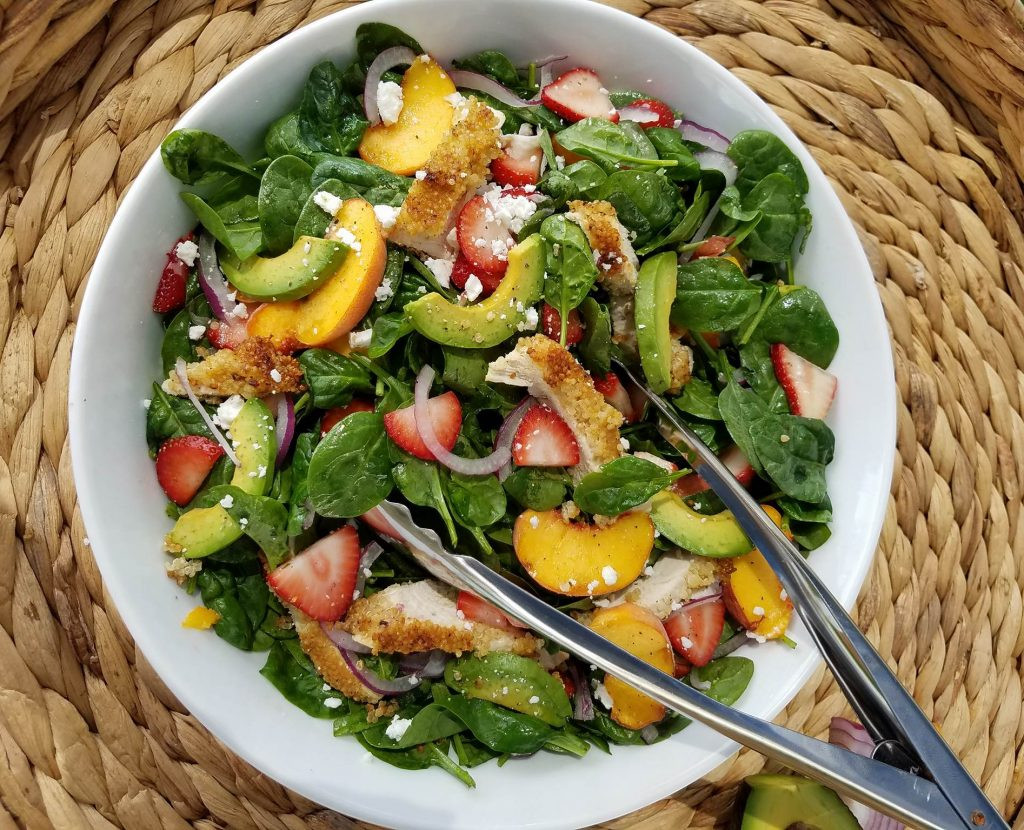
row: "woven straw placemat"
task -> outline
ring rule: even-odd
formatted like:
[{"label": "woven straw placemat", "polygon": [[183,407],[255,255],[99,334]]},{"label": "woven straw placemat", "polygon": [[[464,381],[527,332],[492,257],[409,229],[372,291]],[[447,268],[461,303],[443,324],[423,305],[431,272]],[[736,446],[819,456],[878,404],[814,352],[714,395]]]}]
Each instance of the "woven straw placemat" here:
[{"label": "woven straw placemat", "polygon": [[[861,232],[891,329],[900,399],[896,471],[879,555],[858,606],[864,628],[994,801],[1014,817],[1024,794],[1022,692],[1024,525],[1021,518],[1024,460],[1024,296],[1021,175],[1024,171],[1024,51],[1019,0],[657,0],[613,0],[692,41],[755,89],[811,148]],[[294,28],[349,4],[325,0],[39,0],[0,0],[0,275],[0,554],[0,828],[344,828],[360,826],[281,788],[226,751],[164,688],[133,644],[102,586],[76,507],[66,432],[67,370],[79,299],[97,248],[120,197],[182,110],[252,52]],[[707,778],[670,799],[606,826],[669,830],[722,824],[739,779],[762,768],[762,758],[744,751]],[[846,702],[823,669],[779,718],[786,725],[819,737]]]}]

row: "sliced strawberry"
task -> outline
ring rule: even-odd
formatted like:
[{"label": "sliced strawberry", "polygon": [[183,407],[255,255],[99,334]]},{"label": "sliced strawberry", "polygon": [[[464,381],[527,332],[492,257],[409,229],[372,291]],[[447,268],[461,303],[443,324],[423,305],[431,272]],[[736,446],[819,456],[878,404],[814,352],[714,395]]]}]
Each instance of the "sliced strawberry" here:
[{"label": "sliced strawberry", "polygon": [[[739,482],[745,486],[754,478],[754,471],[748,459],[738,447],[733,445],[720,454],[719,458]],[[710,485],[700,476],[695,473],[691,473],[677,480],[671,487],[679,497],[685,498],[710,489]]]},{"label": "sliced strawberry", "polygon": [[477,196],[467,202],[460,212],[456,224],[457,238],[462,255],[467,259],[473,268],[499,276],[503,275],[507,267],[507,252],[515,243],[506,226],[495,216],[493,211],[482,196]]},{"label": "sliced strawberry", "polygon": [[394,528],[389,520],[383,515],[378,507],[375,507],[358,517],[363,521],[380,534],[404,544],[404,540],[401,536]]},{"label": "sliced strawberry", "polygon": [[184,304],[186,297],[186,287],[189,270],[188,266],[172,253],[168,257],[167,261],[161,273],[152,306],[154,312],[165,313],[181,308]]},{"label": "sliced strawberry", "polygon": [[461,291],[465,289],[466,283],[472,275],[480,281],[482,288],[480,297],[486,297],[493,293],[501,282],[502,275],[496,275],[475,267],[466,257],[460,254],[454,263],[451,278],[452,283]]},{"label": "sliced strawberry", "polygon": [[374,406],[372,402],[359,398],[354,398],[351,402],[343,406],[332,408],[326,411],[321,420],[321,436],[326,435],[333,427],[347,416],[356,412],[370,412],[374,411]]},{"label": "sliced strawberry", "polygon": [[225,454],[224,449],[216,442],[203,436],[195,435],[187,435],[169,439],[160,446],[155,462],[158,481],[169,498],[178,505],[183,506],[189,503],[201,487],[217,460]]},{"label": "sliced strawberry", "polygon": [[457,599],[457,610],[464,619],[511,631],[527,627],[511,618],[495,606],[472,593],[464,590],[460,590]]},{"label": "sliced strawberry", "polygon": [[817,366],[791,350],[785,344],[777,343],[771,346],[770,352],[776,376],[786,394],[792,414],[811,418],[825,418],[835,397],[838,380],[833,374]]},{"label": "sliced strawberry", "polygon": [[664,624],[673,648],[687,661],[694,666],[704,666],[709,662],[720,640],[724,626],[725,614],[725,606],[723,598],[719,595],[687,603],[668,617]]},{"label": "sliced strawberry", "polygon": [[716,349],[721,346],[722,339],[719,332],[702,332],[696,335],[702,337],[711,348]]},{"label": "sliced strawberry", "polygon": [[497,184],[519,186],[536,184],[540,177],[543,155],[538,136],[513,134],[502,137],[503,154],[491,162],[491,175]]},{"label": "sliced strawberry", "polygon": [[560,670],[553,670],[549,673],[556,678],[562,685],[566,693],[570,700],[574,698],[576,691],[576,684],[572,677],[568,672]]},{"label": "sliced strawberry", "polygon": [[570,121],[575,122],[590,117],[601,118],[617,122],[620,116],[611,102],[608,92],[603,86],[599,77],[592,69],[579,67],[571,70],[563,74],[542,89],[541,98],[544,105],[560,116]]},{"label": "sliced strawberry", "polygon": [[266,580],[269,586],[281,600],[294,606],[314,620],[333,621],[343,616],[352,603],[361,555],[358,534],[353,526],[345,525],[312,545],[284,564],[267,574]]},{"label": "sliced strawberry", "polygon": [[604,396],[606,401],[621,413],[629,424],[636,420],[636,408],[629,394],[616,374],[610,371],[603,377],[594,374],[593,379],[595,388]]},{"label": "sliced strawberry", "polygon": [[726,252],[736,239],[730,236],[711,236],[702,242],[693,252],[693,259],[716,257],[720,256]]},{"label": "sliced strawberry", "polygon": [[238,347],[248,336],[246,321],[228,317],[232,321],[228,323],[217,320],[211,322],[207,330],[207,337],[216,349],[233,349]]},{"label": "sliced strawberry", "polygon": [[[385,430],[392,441],[402,449],[423,460],[432,461],[437,459],[423,441],[417,429],[413,403],[384,415]],[[460,403],[454,392],[449,391],[428,400],[429,417],[438,440],[446,449],[451,450],[454,446],[462,426],[462,412]]]},{"label": "sliced strawberry", "polygon": [[580,453],[577,441],[570,428],[560,416],[547,406],[539,404],[529,409],[520,424],[513,439],[512,448],[512,458],[517,466],[553,467],[572,466],[579,463]]},{"label": "sliced strawberry", "polygon": [[675,122],[675,115],[670,107],[662,101],[655,99],[638,99],[618,111],[621,119],[635,122],[645,129],[656,127],[672,127]]},{"label": "sliced strawberry", "polygon": [[673,674],[675,678],[682,678],[689,674],[693,667],[688,661],[677,654],[675,657],[675,664]]},{"label": "sliced strawberry", "polygon": [[[541,310],[541,329],[544,334],[555,341],[559,341],[561,336],[561,318],[557,309],[545,302]],[[584,331],[582,322],[579,313],[573,308],[567,317],[566,332],[566,346],[573,346],[582,340]]]}]

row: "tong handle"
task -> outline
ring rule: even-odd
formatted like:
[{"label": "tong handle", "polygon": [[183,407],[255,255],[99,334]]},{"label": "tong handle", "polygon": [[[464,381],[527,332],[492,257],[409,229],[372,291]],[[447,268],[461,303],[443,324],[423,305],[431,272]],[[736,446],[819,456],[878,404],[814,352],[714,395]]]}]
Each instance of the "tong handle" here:
[{"label": "tong handle", "polygon": [[638,381],[629,368],[619,363],[617,367],[640,389],[696,456],[693,466],[725,504],[747,536],[774,569],[815,642],[854,709],[876,741],[895,740],[927,770],[966,828],[1009,828],[1005,821],[858,627],[798,551],[707,445],[675,414],[667,402]]}]

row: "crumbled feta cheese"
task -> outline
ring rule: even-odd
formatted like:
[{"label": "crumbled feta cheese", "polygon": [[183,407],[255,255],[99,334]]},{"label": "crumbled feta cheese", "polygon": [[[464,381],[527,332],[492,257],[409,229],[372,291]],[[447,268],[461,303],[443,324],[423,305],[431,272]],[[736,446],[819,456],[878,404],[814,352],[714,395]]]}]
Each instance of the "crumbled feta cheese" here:
[{"label": "crumbled feta cheese", "polygon": [[752,613],[756,616],[764,617],[765,611],[763,607],[759,606],[754,606],[752,609]]},{"label": "crumbled feta cheese", "polygon": [[514,234],[519,232],[536,211],[537,205],[530,197],[522,195],[510,195],[509,191],[496,186],[482,193],[486,207],[493,215],[493,219],[501,224]]},{"label": "crumbled feta cheese", "polygon": [[531,307],[526,309],[524,313],[525,317],[525,326],[530,329],[536,329],[539,321],[539,315],[536,308]]},{"label": "crumbled feta cheese", "polygon": [[343,703],[342,699],[335,697],[326,698],[323,702],[325,707],[332,709],[336,709],[340,707]]},{"label": "crumbled feta cheese", "polygon": [[385,277],[375,291],[375,300],[379,302],[383,302],[389,299],[393,296],[394,292],[390,278]]},{"label": "crumbled feta cheese", "polygon": [[428,257],[424,261],[424,263],[434,276],[439,285],[446,288],[450,286],[450,280],[454,264],[454,260],[443,259],[439,259]]},{"label": "crumbled feta cheese", "polygon": [[280,383],[282,380],[282,376],[280,372],[277,368],[273,368],[269,373],[271,380],[276,383]]},{"label": "crumbled feta cheese", "polygon": [[242,303],[237,303],[234,307],[228,314],[228,315],[237,319],[244,319],[248,317],[248,308]]},{"label": "crumbled feta cheese", "polygon": [[492,107],[488,107],[494,115],[497,123],[497,128],[500,130],[505,123],[506,117],[504,113]]},{"label": "crumbled feta cheese", "polygon": [[372,328],[359,331],[354,331],[349,334],[349,345],[352,349],[359,350],[364,350],[369,348],[372,338]]},{"label": "crumbled feta cheese", "polygon": [[265,478],[267,473],[267,465],[259,465],[257,475],[258,478]]},{"label": "crumbled feta cheese", "polygon": [[183,263],[190,267],[194,264],[199,252],[197,244],[191,240],[187,240],[178,243],[175,248],[175,256]]},{"label": "crumbled feta cheese", "polygon": [[249,522],[248,518],[244,517],[239,518],[239,524],[243,529],[247,526]]},{"label": "crumbled feta cheese", "polygon": [[322,686],[322,691],[326,692],[330,692],[333,688],[329,684],[325,682]]},{"label": "crumbled feta cheese", "polygon": [[411,724],[413,720],[402,718],[395,715],[385,731],[386,736],[395,741],[400,741]]},{"label": "crumbled feta cheese", "polygon": [[382,230],[387,231],[394,227],[400,209],[389,205],[375,205],[373,209],[376,217],[381,226]]},{"label": "crumbled feta cheese", "polygon": [[680,637],[680,643],[684,649],[691,649],[694,645],[692,640],[686,636]]},{"label": "crumbled feta cheese", "polygon": [[343,200],[339,197],[324,190],[320,190],[314,196],[314,203],[332,217],[340,210]]},{"label": "crumbled feta cheese", "polygon": [[415,179],[419,181],[424,181],[427,175],[426,170],[417,170],[414,175]]},{"label": "crumbled feta cheese", "polygon": [[540,702],[540,697],[536,695],[532,695],[528,700],[528,704],[536,704]]},{"label": "crumbled feta cheese", "polygon": [[245,402],[243,398],[239,395],[232,395],[219,405],[213,417],[214,424],[230,431],[231,424],[237,416]]},{"label": "crumbled feta cheese", "polygon": [[142,404],[144,409],[148,410],[150,407],[152,403],[151,399],[143,399]]},{"label": "crumbled feta cheese", "polygon": [[600,585],[599,581],[595,579],[586,585],[586,591],[588,595],[592,595],[594,591]]},{"label": "crumbled feta cheese", "polygon": [[346,228],[339,226],[334,233],[335,238],[342,242],[352,250],[357,252],[361,251],[361,244],[352,232]]},{"label": "crumbled feta cheese", "polygon": [[311,249],[311,242],[308,240],[304,243],[303,248],[303,252],[307,254],[310,253]]},{"label": "crumbled feta cheese", "polygon": [[603,682],[601,682],[596,685],[594,696],[605,708],[610,710],[613,705],[613,701]]},{"label": "crumbled feta cheese", "polygon": [[387,125],[395,124],[398,120],[403,107],[403,89],[398,83],[391,81],[379,81],[377,89],[377,104],[382,122]]},{"label": "crumbled feta cheese", "polygon": [[466,296],[471,302],[474,301],[479,297],[483,290],[483,286],[480,280],[475,274],[471,274],[465,284],[464,292]]},{"label": "crumbled feta cheese", "polygon": [[607,565],[602,568],[601,574],[602,578],[606,585],[611,585],[615,584],[618,578],[617,572],[611,565]]},{"label": "crumbled feta cheese", "polygon": [[565,165],[565,158],[560,155],[555,155],[556,167],[559,171],[560,170],[564,169]]},{"label": "crumbled feta cheese", "polygon": [[623,451],[628,452],[630,448],[630,444],[628,440],[624,437],[620,437],[619,442],[621,447]]},{"label": "crumbled feta cheese", "polygon": [[229,493],[222,498],[219,503],[222,508],[228,509],[233,506],[234,502],[233,496]]},{"label": "crumbled feta cheese", "polygon": [[445,100],[454,107],[458,107],[464,105],[466,102],[466,98],[459,92],[457,91],[445,96]]},{"label": "crumbled feta cheese", "polygon": [[785,602],[788,598],[788,594],[786,590],[783,588],[780,592],[780,599]]},{"label": "crumbled feta cheese", "polygon": [[747,638],[752,639],[761,644],[767,642],[767,638],[753,631],[747,630],[745,634]]},{"label": "crumbled feta cheese", "polygon": [[780,442],[784,444],[789,442],[790,438],[791,437],[787,434],[781,434],[780,437]]}]

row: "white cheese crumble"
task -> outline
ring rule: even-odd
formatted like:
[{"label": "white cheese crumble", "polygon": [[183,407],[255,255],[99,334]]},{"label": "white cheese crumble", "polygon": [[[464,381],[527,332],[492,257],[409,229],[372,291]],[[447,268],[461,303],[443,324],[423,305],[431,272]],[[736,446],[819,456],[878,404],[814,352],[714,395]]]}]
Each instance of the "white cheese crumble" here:
[{"label": "white cheese crumble", "polygon": [[202,325],[193,325],[188,328],[188,336],[190,340],[197,341],[202,338],[206,331],[206,326]]},{"label": "white cheese crumble", "polygon": [[376,217],[381,226],[382,230],[387,231],[394,227],[400,209],[389,205],[375,205],[373,209]]},{"label": "white cheese crumble", "polygon": [[606,585],[611,585],[615,584],[618,578],[617,572],[611,565],[607,565],[602,568],[601,574],[602,578]]},{"label": "white cheese crumble", "polygon": [[763,607],[759,606],[754,606],[752,609],[752,613],[756,616],[764,617],[765,611]]},{"label": "white cheese crumble", "polygon": [[493,213],[494,220],[500,223],[512,233],[518,233],[537,210],[537,205],[530,197],[521,195],[510,195],[509,192],[498,187],[494,187],[482,193],[487,209]]},{"label": "white cheese crumble", "polygon": [[689,638],[684,636],[680,638],[680,643],[684,649],[691,649],[694,645],[692,640]]},{"label": "white cheese crumble", "polygon": [[340,707],[343,703],[342,699],[335,697],[326,698],[323,702],[325,707],[332,709],[336,709]]},{"label": "white cheese crumble", "polygon": [[231,425],[245,403],[244,399],[239,395],[232,395],[219,405],[213,417],[214,424],[230,431]]},{"label": "white cheese crumble", "polygon": [[242,303],[237,303],[229,313],[229,316],[239,319],[244,319],[248,317],[248,308]]},{"label": "white cheese crumble", "polygon": [[372,328],[359,331],[354,331],[349,334],[349,344],[352,349],[363,350],[368,348],[372,339]]},{"label": "white cheese crumble", "polygon": [[190,267],[194,264],[199,252],[197,244],[191,240],[187,240],[178,243],[175,247],[175,255],[181,262]]},{"label": "white cheese crumble", "polygon": [[271,380],[276,383],[280,383],[282,380],[282,376],[280,372],[277,368],[273,368],[269,373]]},{"label": "white cheese crumble", "polygon": [[403,89],[398,83],[391,81],[379,81],[377,89],[377,104],[382,122],[387,125],[395,124],[398,120],[403,107]]},{"label": "white cheese crumble", "polygon": [[229,493],[222,498],[219,503],[222,508],[228,509],[233,506],[234,502],[233,496]]},{"label": "white cheese crumble", "polygon": [[539,696],[535,695],[533,695],[528,699],[528,703],[531,704],[537,704],[541,701],[540,700]]},{"label": "white cheese crumble", "polygon": [[539,315],[536,308],[531,307],[526,309],[524,313],[525,317],[524,325],[530,329],[536,329],[539,321]]},{"label": "white cheese crumble", "polygon": [[414,176],[417,181],[422,181],[426,179],[427,174],[425,170],[417,170],[414,175]]},{"label": "white cheese crumble", "polygon": [[385,731],[386,736],[395,741],[400,741],[411,724],[413,720],[409,719],[401,718],[396,715],[389,724]]},{"label": "white cheese crumble", "polygon": [[619,442],[623,451],[629,452],[630,447],[629,440],[621,436]]},{"label": "white cheese crumble", "polygon": [[613,705],[613,701],[603,682],[600,682],[596,687],[594,697],[607,709],[612,709]]},{"label": "white cheese crumble", "polygon": [[375,300],[379,302],[383,302],[391,298],[394,293],[392,284],[390,278],[385,277],[375,291]]},{"label": "white cheese crumble", "polygon": [[470,302],[474,301],[479,297],[483,290],[483,286],[480,280],[475,274],[471,274],[465,284],[464,292],[467,298]]},{"label": "white cheese crumble", "polygon": [[333,217],[341,208],[343,201],[341,198],[324,190],[320,190],[314,196],[314,201],[317,206]]},{"label": "white cheese crumble", "polygon": [[334,232],[334,237],[343,243],[357,253],[361,250],[361,244],[352,232],[346,228],[339,226]]},{"label": "white cheese crumble", "polygon": [[446,288],[450,286],[450,282],[451,274],[453,269],[454,261],[445,259],[438,259],[427,257],[424,261],[424,263],[434,276],[439,285]]},{"label": "white cheese crumble", "polygon": [[539,527],[539,517],[535,515],[530,517],[529,522],[530,526],[535,529]]}]

